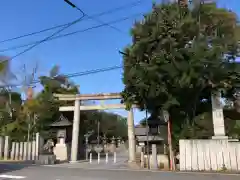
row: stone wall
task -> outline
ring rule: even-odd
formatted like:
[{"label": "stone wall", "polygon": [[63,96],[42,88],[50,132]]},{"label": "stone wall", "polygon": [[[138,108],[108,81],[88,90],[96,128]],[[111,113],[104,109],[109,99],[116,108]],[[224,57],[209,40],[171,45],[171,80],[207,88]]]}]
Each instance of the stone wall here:
[{"label": "stone wall", "polygon": [[240,143],[237,141],[226,139],[221,140],[215,139],[203,140],[194,139],[190,140],[180,140],[179,144],[180,152],[180,171],[204,171],[202,170],[210,171],[218,171],[225,170],[236,171],[240,171]]},{"label": "stone wall", "polygon": [[34,160],[38,159],[39,155],[39,146],[40,142],[39,141],[40,137],[38,132],[34,141],[24,142],[11,142],[9,136],[1,136],[0,139],[0,159],[5,160],[23,160],[25,161]]}]

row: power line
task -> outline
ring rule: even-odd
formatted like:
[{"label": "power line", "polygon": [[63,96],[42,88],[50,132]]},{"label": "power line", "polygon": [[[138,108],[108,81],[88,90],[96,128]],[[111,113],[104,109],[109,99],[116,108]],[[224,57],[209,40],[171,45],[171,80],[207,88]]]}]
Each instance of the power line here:
[{"label": "power line", "polygon": [[0,42],[1,43],[9,42],[15,40],[30,36],[38,34],[51,30],[56,29],[67,25],[70,23],[66,23],[66,24],[59,25],[45,29],[38,31],[37,31],[30,33],[22,35],[15,37],[2,40]]},{"label": "power line", "polygon": [[[104,72],[106,72],[122,68],[124,66],[120,65],[117,65],[113,66],[102,68],[95,69],[83,71],[81,72],[72,73],[63,75],[64,77],[69,78],[77,77],[82,76],[93,74]],[[12,85],[8,84],[10,85],[6,85],[0,86],[0,88],[2,88],[11,87],[11,88],[15,87],[22,86],[22,84],[14,85]],[[29,86],[40,83],[40,80],[36,80],[34,81],[28,85],[31,85]]]},{"label": "power line", "polygon": [[67,74],[66,77],[67,78],[77,77],[86,75],[98,73],[110,71],[122,68],[124,66],[120,65],[116,65],[114,66],[109,67],[105,68],[101,68],[99,69],[89,70],[84,72],[80,72],[71,74]]},{"label": "power line", "polygon": [[49,36],[45,38],[42,40],[38,41],[30,47],[18,53],[9,59],[7,59],[0,61],[0,63],[5,62],[11,60],[12,60],[17,57],[29,51],[42,43],[45,43],[43,42],[47,41],[52,38],[56,35],[68,28],[77,23],[81,21],[81,20],[85,15],[83,14],[80,18],[74,21],[68,25],[55,32]]},{"label": "power line", "polygon": [[[106,23],[99,19],[95,17],[92,17],[85,13],[85,14],[88,18],[97,22],[97,23],[104,24],[109,27],[119,32],[124,33],[123,31],[107,23]],[[76,9],[80,12],[82,13],[82,11],[78,6],[74,4],[70,1],[68,0],[63,0],[72,7]]]},{"label": "power line", "polygon": [[[48,28],[37,31],[30,33],[29,33],[15,37],[6,39],[4,40],[0,40],[0,44],[3,43],[8,42],[19,39],[26,37],[31,36],[45,32],[52,30],[69,25],[72,22],[67,23],[63,24]],[[89,16],[92,18],[101,16],[114,13],[114,12],[119,11],[125,9],[134,7],[138,5],[143,1],[145,0],[139,0],[126,4],[125,5],[114,8],[107,11],[106,11],[96,14]],[[87,20],[90,18],[88,17],[84,18],[86,19],[82,19],[82,21]]]},{"label": "power line", "polygon": [[[99,28],[106,26],[106,24],[101,24],[102,25],[98,25],[90,27],[85,29],[79,30],[64,34],[49,38],[46,42],[57,39],[73,35],[80,33],[81,33],[91,30]],[[33,41],[35,42],[31,42],[26,44],[10,47],[5,49],[1,49],[0,52],[4,52],[12,50],[14,50],[25,47],[32,45],[38,42],[39,41]],[[113,24],[121,22],[132,18],[135,17],[142,15],[144,14],[142,13],[139,13],[135,14],[131,16],[122,18],[112,21],[108,22],[107,24]]]}]

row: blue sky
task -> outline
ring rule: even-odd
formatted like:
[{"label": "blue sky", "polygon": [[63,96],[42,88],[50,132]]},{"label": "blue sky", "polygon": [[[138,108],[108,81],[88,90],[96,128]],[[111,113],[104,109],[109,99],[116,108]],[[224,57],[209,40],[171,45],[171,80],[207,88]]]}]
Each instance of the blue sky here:
[{"label": "blue sky", "polygon": [[[45,43],[37,47],[25,54],[17,58],[12,61],[13,72],[18,75],[22,73],[22,67],[25,62],[28,69],[33,68],[38,62],[38,71],[37,75],[47,74],[53,65],[59,65],[61,72],[66,74],[70,73],[79,72],[92,69],[101,68],[122,64],[122,58],[118,51],[123,49],[127,45],[131,43],[131,39],[129,31],[136,18],[130,19],[113,25],[122,31],[122,33],[108,27],[103,27]],[[27,0],[8,0],[0,2],[0,10],[1,14],[0,19],[1,24],[0,33],[0,41],[9,38],[36,31],[57,25],[66,23],[74,20],[80,16],[80,13],[66,4],[63,0],[43,0],[39,1]],[[122,69],[75,78],[71,79],[80,86],[81,93],[91,93],[120,92],[123,88],[122,79]],[[135,1],[137,0],[123,0],[119,1],[107,0],[95,1],[73,0],[71,1],[89,15],[97,14]],[[138,6],[120,11],[111,14],[98,17],[98,19],[107,22],[126,17],[139,13],[143,13],[148,12],[151,8],[152,0],[143,0]],[[21,39],[7,43],[0,44],[0,50],[10,47],[23,44],[37,40],[40,40],[52,34],[55,30],[42,33],[43,34]],[[240,0],[218,0],[219,6],[233,10],[239,14]],[[66,33],[87,28],[99,24],[91,20],[87,20],[79,23],[68,29],[61,34]],[[144,113],[135,111],[135,124],[144,117]],[[9,56],[13,56],[25,48],[0,53]],[[123,110],[112,110],[125,116],[126,112]],[[142,19],[139,16],[137,19]]]}]

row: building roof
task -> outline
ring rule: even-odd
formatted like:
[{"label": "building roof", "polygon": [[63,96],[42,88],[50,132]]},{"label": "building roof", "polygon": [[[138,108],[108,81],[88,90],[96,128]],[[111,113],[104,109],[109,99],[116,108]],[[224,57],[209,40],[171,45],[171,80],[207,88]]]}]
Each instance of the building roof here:
[{"label": "building roof", "polygon": [[163,141],[164,139],[164,138],[159,136],[155,136],[149,135],[151,136],[146,137],[148,136],[137,136],[137,140],[140,142],[151,141],[151,142],[156,141]]},{"label": "building roof", "polygon": [[57,121],[56,121],[49,126],[53,127],[58,127],[71,126],[72,124],[68,119],[61,114]]},{"label": "building roof", "polygon": [[159,116],[160,115],[151,114],[151,116],[147,119],[148,121],[148,123],[151,127],[151,125],[156,126],[161,125],[165,125],[168,123],[164,121],[163,117]]},{"label": "building roof", "polygon": [[148,133],[146,133],[146,128],[144,127],[135,127],[135,135],[138,136],[144,136]]}]

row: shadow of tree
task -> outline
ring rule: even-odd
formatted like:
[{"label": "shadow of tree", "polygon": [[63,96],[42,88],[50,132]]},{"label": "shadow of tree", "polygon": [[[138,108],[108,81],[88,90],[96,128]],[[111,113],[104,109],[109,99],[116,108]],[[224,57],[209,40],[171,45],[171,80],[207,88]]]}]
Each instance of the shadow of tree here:
[{"label": "shadow of tree", "polygon": [[19,170],[32,166],[36,166],[34,164],[30,163],[14,162],[0,162],[0,174]]}]

